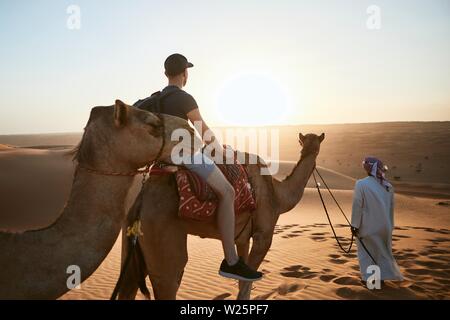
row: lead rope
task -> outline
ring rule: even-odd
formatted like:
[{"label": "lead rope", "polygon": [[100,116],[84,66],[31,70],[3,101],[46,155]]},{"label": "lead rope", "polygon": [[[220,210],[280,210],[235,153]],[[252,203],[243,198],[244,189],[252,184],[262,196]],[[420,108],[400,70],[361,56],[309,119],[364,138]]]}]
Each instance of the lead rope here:
[{"label": "lead rope", "polygon": [[[348,254],[352,247],[354,240],[354,236],[358,239],[361,244],[363,248],[372,260],[376,266],[377,265],[376,261],[371,254],[365,245],[362,238],[355,234],[354,234],[352,225],[341,207],[323,178],[319,172],[317,168],[314,168],[313,174],[313,178],[315,182],[316,187],[325,212],[330,226],[334,235],[334,237],[340,248],[344,253]],[[349,249],[345,249],[340,242],[337,236],[329,215],[327,208],[320,190],[320,183],[316,180],[315,171],[322,181],[326,188],[328,192],[336,204],[347,222],[348,225],[352,231],[351,233],[352,235],[350,244],[348,248]]]},{"label": "lead rope", "polygon": [[152,165],[147,165],[146,169],[143,173],[141,185],[141,189],[135,201],[137,204],[137,206],[132,208],[135,215],[134,221],[131,225],[127,227],[127,234],[126,234],[129,239],[129,249],[125,260],[120,272],[119,278],[115,286],[112,294],[110,300],[116,300],[118,294],[122,284],[124,276],[125,275],[136,247],[138,243],[138,237],[143,235],[141,228],[140,215],[143,199],[143,192],[146,180],[147,180],[147,172],[150,172]]}]

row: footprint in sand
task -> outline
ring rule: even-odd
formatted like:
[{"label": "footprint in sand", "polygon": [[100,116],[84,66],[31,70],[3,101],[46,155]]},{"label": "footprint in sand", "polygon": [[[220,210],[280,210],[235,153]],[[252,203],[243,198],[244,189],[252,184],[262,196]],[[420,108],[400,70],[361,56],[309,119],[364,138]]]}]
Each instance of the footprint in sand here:
[{"label": "footprint in sand", "polygon": [[301,286],[298,284],[292,284],[284,283],[280,285],[277,290],[278,294],[282,295],[286,295],[289,293],[291,293],[297,291],[301,289]]},{"label": "footprint in sand", "polygon": [[285,267],[284,270],[291,271],[296,271],[301,269],[304,270],[311,270],[309,269],[311,268],[300,265],[291,265],[293,266]]},{"label": "footprint in sand", "polygon": [[296,283],[283,283],[277,288],[271,290],[270,292],[256,296],[254,300],[267,300],[277,294],[281,295],[283,296],[293,292],[301,290],[307,287],[308,286],[298,284]]},{"label": "footprint in sand", "polygon": [[[410,230],[422,230],[424,231],[433,233],[436,232],[436,229],[428,227],[412,226],[407,226],[404,228],[408,228]],[[447,229],[442,229],[445,230]]]},{"label": "footprint in sand", "polygon": [[433,261],[423,261],[420,260],[416,261],[417,266],[418,265],[423,266],[427,268],[434,269],[444,269],[448,268],[448,264],[446,263],[437,262]]},{"label": "footprint in sand", "polygon": [[340,285],[345,285],[360,286],[362,285],[361,281],[357,278],[349,277],[343,276],[345,277],[341,277],[334,280],[333,282]]},{"label": "footprint in sand", "polygon": [[213,300],[224,300],[226,298],[231,296],[231,293],[226,293],[219,295],[213,298]]},{"label": "footprint in sand", "polygon": [[285,236],[282,236],[282,238],[292,238],[300,236],[300,234],[296,233],[291,233]]},{"label": "footprint in sand", "polygon": [[403,253],[402,251],[398,251],[397,253],[396,251],[396,258],[399,260],[407,260],[414,259],[418,257],[419,257],[419,255],[414,253],[406,252],[408,253]]},{"label": "footprint in sand", "polygon": [[312,234],[308,237],[311,239],[317,242],[322,242],[327,241],[327,237],[325,235],[328,233],[320,232],[313,232],[315,233],[310,233]]},{"label": "footprint in sand", "polygon": [[300,265],[289,266],[283,269],[287,271],[285,271],[280,273],[282,276],[287,277],[305,279],[311,279],[317,277],[317,272],[312,272],[309,267],[305,267]]},{"label": "footprint in sand", "polygon": [[436,238],[434,239],[430,239],[429,241],[433,242],[435,244],[440,244],[445,242],[449,242],[450,240],[450,239],[444,238]]},{"label": "footprint in sand", "polygon": [[335,264],[344,264],[348,262],[348,260],[346,259],[340,259],[332,258],[334,259],[329,259],[328,261]]},{"label": "footprint in sand", "polygon": [[431,233],[436,233],[436,229],[435,228],[425,227],[421,230],[425,230],[423,231]]},{"label": "footprint in sand", "polygon": [[408,288],[416,292],[420,293],[424,293],[428,290],[426,289],[421,286],[417,284],[413,284]]},{"label": "footprint in sand", "polygon": [[436,249],[436,247],[434,246],[427,246],[426,248],[429,250],[421,251],[420,253],[421,255],[436,254],[449,254],[450,252],[449,250],[441,249]]},{"label": "footprint in sand", "polygon": [[259,295],[254,298],[256,300],[267,300],[272,297],[275,293],[276,291],[274,290],[270,292],[267,292],[269,293]]},{"label": "footprint in sand", "polygon": [[315,236],[311,236],[313,237],[308,237],[311,239],[317,242],[322,242],[327,241],[327,239],[323,237]]},{"label": "footprint in sand", "polygon": [[393,238],[404,238],[402,239],[412,238],[410,236],[402,235],[393,235]]},{"label": "footprint in sand", "polygon": [[328,282],[327,283],[334,279],[335,277],[336,279],[336,275],[323,275],[319,277],[320,280],[324,282]]},{"label": "footprint in sand", "polygon": [[346,299],[365,299],[369,300],[374,299],[375,296],[368,290],[366,290],[362,289],[357,291],[352,289],[348,287],[341,287],[343,288],[339,288],[336,290],[336,294],[340,297]]},{"label": "footprint in sand", "polygon": [[434,255],[428,255],[428,258],[435,260],[442,261],[446,263],[448,266],[450,263],[450,256]]},{"label": "footprint in sand", "polygon": [[421,268],[410,268],[405,271],[408,273],[414,275],[428,275],[430,274],[429,270]]}]

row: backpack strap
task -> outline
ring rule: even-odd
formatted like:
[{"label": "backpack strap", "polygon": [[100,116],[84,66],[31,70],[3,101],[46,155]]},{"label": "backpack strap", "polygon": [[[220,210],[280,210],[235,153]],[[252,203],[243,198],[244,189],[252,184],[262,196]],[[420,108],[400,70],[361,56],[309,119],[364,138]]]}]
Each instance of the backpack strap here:
[{"label": "backpack strap", "polygon": [[181,90],[177,88],[176,90],[172,90],[163,94],[162,91],[157,91],[153,93],[148,97],[144,99],[140,100],[133,104],[133,106],[142,109],[149,111],[151,111],[148,107],[152,105],[156,108],[154,112],[159,113],[161,113],[164,99],[176,92],[180,91]]},{"label": "backpack strap", "polygon": [[176,90],[172,90],[168,92],[163,94],[161,91],[155,92],[152,96],[156,94],[157,96],[155,97],[156,107],[156,111],[157,113],[161,113],[163,107],[163,103],[165,99],[174,93],[179,91],[181,90],[177,88]]}]

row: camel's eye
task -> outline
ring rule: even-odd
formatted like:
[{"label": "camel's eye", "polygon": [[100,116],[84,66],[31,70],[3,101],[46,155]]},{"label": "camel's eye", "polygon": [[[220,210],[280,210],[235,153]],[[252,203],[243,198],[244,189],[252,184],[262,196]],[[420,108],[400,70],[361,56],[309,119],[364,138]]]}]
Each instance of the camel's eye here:
[{"label": "camel's eye", "polygon": [[163,129],[162,125],[160,121],[155,121],[155,120],[150,118],[149,121],[146,122],[147,128],[148,133],[153,136],[157,137],[162,135],[163,133]]},{"label": "camel's eye", "polygon": [[153,129],[161,127],[161,121],[157,118],[154,116],[149,115],[145,114],[141,119],[144,124],[145,125]]}]

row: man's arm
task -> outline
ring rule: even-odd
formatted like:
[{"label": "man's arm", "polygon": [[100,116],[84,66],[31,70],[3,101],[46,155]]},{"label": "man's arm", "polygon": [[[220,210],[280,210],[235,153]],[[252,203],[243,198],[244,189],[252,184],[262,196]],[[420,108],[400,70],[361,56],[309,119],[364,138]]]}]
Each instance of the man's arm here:
[{"label": "man's arm", "polygon": [[351,224],[353,228],[358,229],[359,229],[362,221],[363,212],[364,204],[365,206],[363,192],[361,184],[358,180],[355,185],[353,197],[352,212]]},{"label": "man's arm", "polygon": [[389,215],[390,213],[391,224],[393,228],[394,226],[394,193],[392,190],[391,196],[390,203],[391,201],[390,206],[390,210]]},{"label": "man's arm", "polygon": [[[189,119],[195,126],[195,123],[200,123],[201,125],[201,132],[199,132],[204,143],[209,144],[217,140],[213,132],[208,126],[203,119],[200,113],[198,108],[197,108],[187,113],[188,120]],[[208,134],[204,134],[208,132]]]}]

